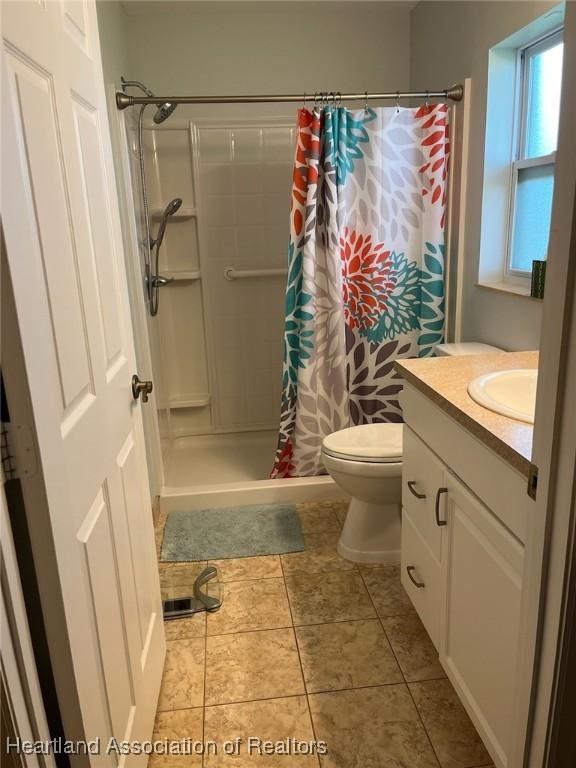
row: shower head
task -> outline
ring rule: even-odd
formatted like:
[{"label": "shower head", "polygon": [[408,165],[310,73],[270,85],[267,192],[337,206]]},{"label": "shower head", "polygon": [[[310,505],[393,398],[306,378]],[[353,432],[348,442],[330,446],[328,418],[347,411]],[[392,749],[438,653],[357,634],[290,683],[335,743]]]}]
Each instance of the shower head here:
[{"label": "shower head", "polygon": [[[156,102],[157,109],[153,117],[154,124],[160,124],[166,120],[174,111],[177,105],[169,102]],[[127,87],[136,87],[143,91],[149,97],[153,98],[156,95],[140,81],[132,80],[128,81],[121,77],[121,81],[122,89],[125,91]]]},{"label": "shower head", "polygon": [[156,239],[152,241],[151,245],[159,249],[163,241],[168,218],[176,213],[182,205],[182,199],[176,198],[168,203],[162,215],[161,220]]},{"label": "shower head", "polygon": [[161,103],[157,105],[158,107],[153,117],[154,124],[160,124],[170,117],[170,116],[175,110],[177,105],[169,102]]},{"label": "shower head", "polygon": [[178,198],[175,198],[167,205],[164,212],[164,216],[172,216],[178,211],[182,204],[182,199]]}]

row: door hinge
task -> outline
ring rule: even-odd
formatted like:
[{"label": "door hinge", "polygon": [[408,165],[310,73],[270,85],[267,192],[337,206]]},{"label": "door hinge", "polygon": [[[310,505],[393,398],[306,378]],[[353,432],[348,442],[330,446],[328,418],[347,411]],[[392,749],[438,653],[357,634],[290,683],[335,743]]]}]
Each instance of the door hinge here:
[{"label": "door hinge", "polygon": [[17,424],[10,422],[1,422],[0,439],[0,448],[3,474],[4,480],[23,479],[29,478],[35,475],[38,469],[38,463],[33,432],[27,425]]},{"label": "door hinge", "polygon": [[535,500],[537,495],[538,475],[538,467],[531,463],[529,472],[528,481],[527,492],[530,497]]}]

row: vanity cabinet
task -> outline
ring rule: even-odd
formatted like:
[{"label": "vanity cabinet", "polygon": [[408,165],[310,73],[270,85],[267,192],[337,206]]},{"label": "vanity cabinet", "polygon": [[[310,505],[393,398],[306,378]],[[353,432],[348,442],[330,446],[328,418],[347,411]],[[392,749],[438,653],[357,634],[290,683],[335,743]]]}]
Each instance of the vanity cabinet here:
[{"label": "vanity cabinet", "polygon": [[435,518],[435,504],[437,489],[442,486],[444,466],[410,428],[405,426],[403,439],[402,528],[402,581],[435,646],[439,645],[440,620],[442,596],[442,549],[443,543],[442,528],[437,526]]},{"label": "vanity cabinet", "polygon": [[[526,496],[524,483],[519,485],[516,471],[506,466],[504,474],[495,478],[490,469],[493,454],[474,437],[408,386],[403,397],[406,421],[404,436],[402,511],[402,583],[439,653],[440,661],[498,768],[508,768],[513,747],[516,662],[518,656],[523,557],[521,498],[517,498],[513,509],[489,507],[482,498],[490,495],[489,487],[510,473],[501,502],[493,492],[490,501],[506,506],[510,484]],[[449,434],[454,424],[458,431]]]}]

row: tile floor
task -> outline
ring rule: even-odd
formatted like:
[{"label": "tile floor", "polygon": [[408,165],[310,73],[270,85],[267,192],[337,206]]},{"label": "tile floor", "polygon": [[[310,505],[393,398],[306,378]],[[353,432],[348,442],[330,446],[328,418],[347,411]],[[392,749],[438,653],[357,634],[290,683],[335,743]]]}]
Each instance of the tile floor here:
[{"label": "tile floor", "polygon": [[[152,757],[151,768],[217,768],[221,766],[277,768],[481,768],[491,766],[491,760],[438,662],[437,654],[401,586],[398,567],[358,567],[337,555],[336,545],[346,506],[338,503],[314,503],[297,505],[307,547],[303,553],[217,561],[225,600],[220,611],[166,623],[168,651],[155,729],[155,739],[188,739],[218,744],[218,754]],[[247,739],[252,736],[277,742],[287,739],[327,742],[327,755],[249,753]],[[162,589],[190,580],[206,564],[159,564]],[[224,755],[222,744],[241,737],[239,755]],[[157,543],[159,547],[165,520],[161,515],[157,527]]]}]

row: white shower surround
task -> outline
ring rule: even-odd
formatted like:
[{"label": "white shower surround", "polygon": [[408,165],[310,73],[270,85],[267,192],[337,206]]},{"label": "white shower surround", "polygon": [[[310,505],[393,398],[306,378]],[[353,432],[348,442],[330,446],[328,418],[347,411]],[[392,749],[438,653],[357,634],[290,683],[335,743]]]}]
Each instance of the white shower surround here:
[{"label": "white shower surround", "polygon": [[[145,138],[147,183],[153,233],[157,224],[156,214],[174,197],[183,197],[182,212],[169,223],[160,261],[160,273],[177,279],[161,291],[159,316],[148,323],[165,467],[165,481],[161,498],[186,506],[344,498],[329,477],[282,481],[266,479],[272,466],[278,422],[282,368],[284,277],[268,276],[230,282],[224,278],[225,269],[280,269],[286,266],[287,229],[295,135],[295,127],[285,118],[254,117],[248,120],[170,120],[161,126],[145,121]],[[130,152],[138,221],[143,228],[132,119],[131,128]],[[269,463],[263,459],[263,445],[256,445],[261,434],[270,445]],[[226,462],[237,442],[237,463],[227,473]],[[211,482],[220,467],[223,482]],[[202,440],[209,440],[209,449],[202,455]],[[178,472],[170,470],[178,462]]]}]

